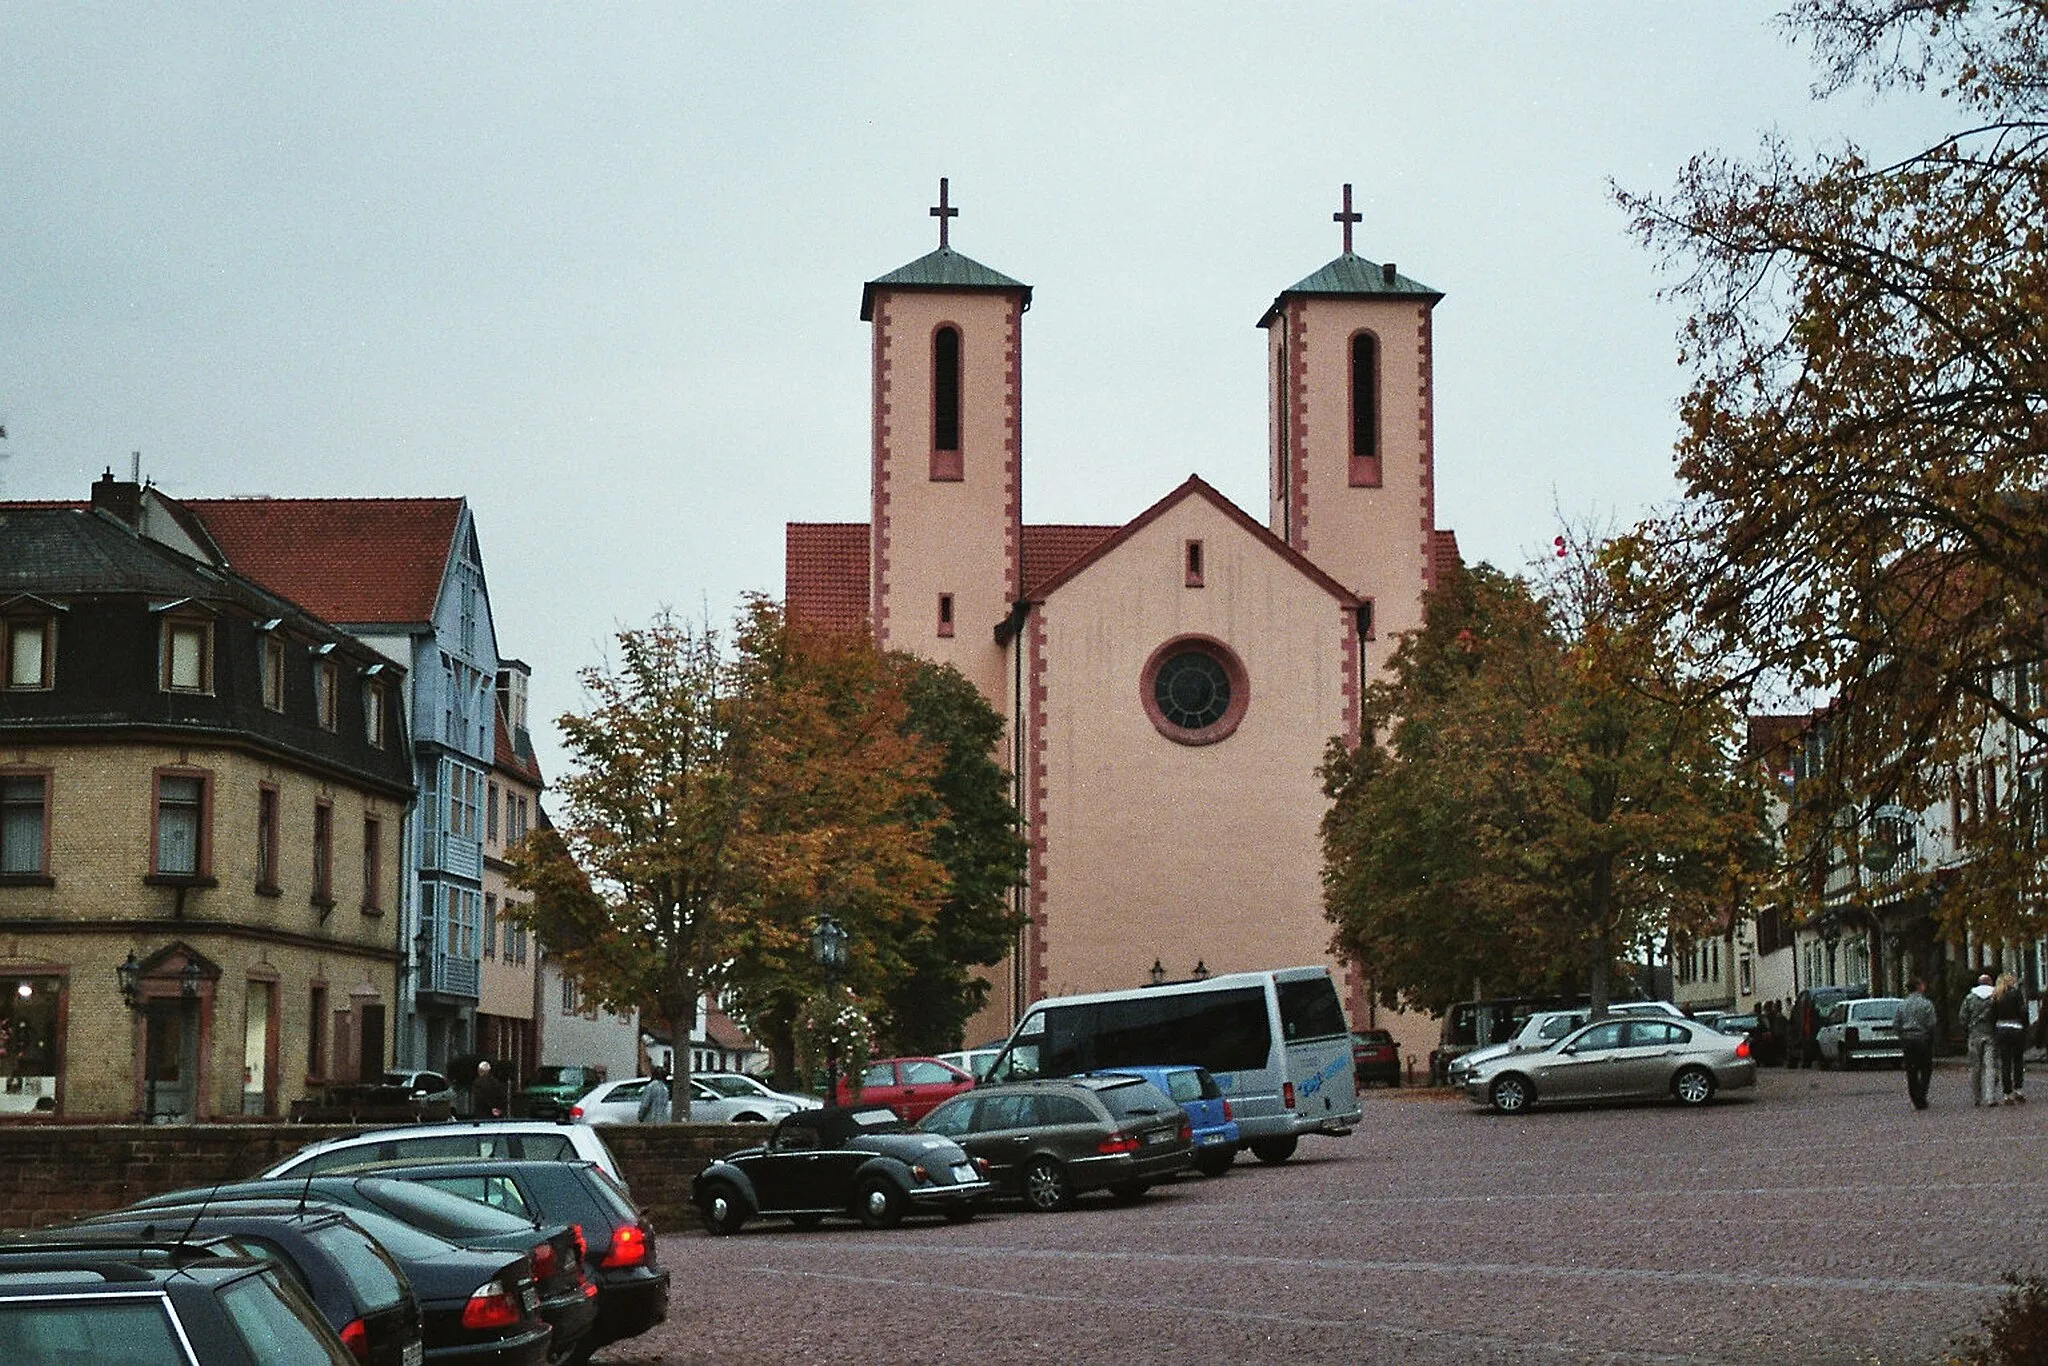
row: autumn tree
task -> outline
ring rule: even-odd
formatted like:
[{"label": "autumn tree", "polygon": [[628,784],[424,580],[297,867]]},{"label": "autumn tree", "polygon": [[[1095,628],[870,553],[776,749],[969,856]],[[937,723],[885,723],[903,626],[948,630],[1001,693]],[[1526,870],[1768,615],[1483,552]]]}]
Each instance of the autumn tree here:
[{"label": "autumn tree", "polygon": [[1853,144],[1806,156],[1774,137],[1751,157],[1698,156],[1667,195],[1622,194],[1641,236],[1677,274],[1673,294],[1689,308],[1681,355],[1692,374],[1677,465],[1688,494],[1681,512],[1657,528],[1669,552],[1686,560],[1684,602],[1752,684],[1830,701],[1793,815],[1791,892],[1817,897],[1846,830],[1882,804],[1919,812],[1962,797],[1973,814],[1972,855],[1940,904],[1949,932],[2032,938],[2042,860],[2038,796],[2003,756],[2005,736],[2027,751],[2048,742],[2041,682],[2048,641],[2048,151],[2048,2],[2035,0],[1800,0],[1786,20],[1819,58],[1821,96],[1856,87],[1912,90],[1946,102],[1953,131],[1906,155],[1875,159]]},{"label": "autumn tree", "polygon": [[[853,968],[844,989],[873,991],[902,967],[893,947],[932,914],[944,874],[929,854],[930,819],[916,808],[936,764],[905,733],[901,689],[870,647],[827,639],[800,642],[773,603],[756,598],[738,618],[730,649],[716,632],[659,616],[650,627],[619,632],[617,662],[582,671],[589,707],[558,719],[573,764],[555,785],[563,807],[555,828],[525,840],[513,853],[514,879],[533,896],[520,913],[569,975],[609,1008],[637,1007],[666,1022],[675,1035],[679,1076],[688,1074],[688,1039],[702,996],[730,991],[765,993],[775,981],[797,996],[822,988],[803,953],[810,924],[823,909],[838,914],[854,937]],[[677,1106],[686,1113],[688,1086],[677,1086]]]},{"label": "autumn tree", "polygon": [[1355,747],[1333,744],[1323,772],[1333,805],[1323,825],[1327,903],[1338,949],[1366,965],[1383,1002],[1439,1009],[1475,990],[1496,994],[1560,990],[1580,982],[1603,1011],[1616,959],[1669,933],[1701,930],[1725,921],[1757,835],[1757,806],[1734,749],[1739,718],[1690,672],[1693,662],[1666,621],[1643,613],[1634,542],[1621,542],[1596,555],[1587,549],[1537,587],[1484,566],[1446,573],[1429,598],[1427,625],[1401,642],[1387,677],[1366,692],[1366,739]]}]

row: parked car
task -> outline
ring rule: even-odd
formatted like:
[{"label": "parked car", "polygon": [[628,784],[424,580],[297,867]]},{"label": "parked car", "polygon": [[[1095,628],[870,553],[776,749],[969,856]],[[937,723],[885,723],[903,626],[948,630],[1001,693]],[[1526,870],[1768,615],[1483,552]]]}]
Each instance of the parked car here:
[{"label": "parked car", "polygon": [[388,1251],[343,1211],[324,1204],[270,1208],[225,1203],[219,1207],[152,1211],[123,1210],[21,1236],[20,1247],[71,1245],[82,1247],[149,1246],[154,1243],[203,1244],[229,1256],[267,1258],[288,1272],[359,1362],[372,1366],[418,1366],[422,1356],[421,1308],[407,1275]]},{"label": "parked car", "polygon": [[586,1275],[597,1288],[597,1319],[582,1349],[583,1356],[611,1343],[639,1335],[667,1319],[671,1272],[660,1264],[653,1225],[622,1189],[592,1162],[473,1161],[409,1164],[379,1170],[380,1175],[442,1191],[538,1225],[566,1223],[582,1231]]},{"label": "parked car", "polygon": [[[1447,1069],[1448,1084],[1462,1087],[1473,1069],[1490,1060],[1512,1053],[1530,1052],[1547,1048],[1568,1034],[1590,1022],[1590,1005],[1566,1009],[1537,1011],[1526,1018],[1511,1038],[1504,1042],[1473,1049],[1452,1060]],[[1668,1001],[1635,1001],[1609,1004],[1609,1016],[1647,1015],[1682,1018],[1682,1013]]]},{"label": "parked car", "polygon": [[1131,1075],[1098,1075],[989,1085],[948,1101],[924,1117],[919,1130],[956,1141],[986,1173],[996,1195],[1022,1199],[1031,1210],[1044,1212],[1068,1209],[1080,1194],[1102,1189],[1125,1201],[1142,1196],[1151,1184],[1189,1169],[1195,1163],[1191,1128],[1183,1111],[1153,1083]]},{"label": "parked car", "polygon": [[1195,1168],[1206,1176],[1220,1176],[1230,1169],[1241,1147],[1241,1135],[1229,1102],[1208,1070],[1194,1065],[1152,1066],[1132,1066],[1115,1068],[1097,1075],[1135,1075],[1149,1082],[1180,1107],[1187,1120],[1194,1150]]},{"label": "parked car", "polygon": [[1584,1026],[1544,1049],[1496,1057],[1473,1068],[1464,1083],[1468,1098],[1504,1114],[1518,1113],[1535,1104],[1675,1097],[1683,1105],[1703,1105],[1721,1089],[1754,1086],[1757,1072],[1748,1042],[1681,1019],[1639,1015],[1605,1019]]},{"label": "parked car", "polygon": [[512,1098],[514,1113],[522,1117],[548,1119],[566,1119],[570,1106],[608,1077],[605,1067],[584,1065],[546,1065],[538,1068]]},{"label": "parked car", "polygon": [[1748,1039],[1752,1050],[1752,1056],[1759,1066],[1774,1066],[1782,1064],[1784,1051],[1782,1039],[1777,1033],[1765,1027],[1761,1016],[1753,1012],[1725,1014],[1713,1023],[1720,1032]]},{"label": "parked car", "polygon": [[[423,1274],[409,1259],[433,1261],[433,1281],[440,1288],[444,1312],[456,1316],[445,1334],[465,1324],[462,1277],[470,1274],[473,1293],[485,1294],[489,1287],[474,1276],[479,1264],[452,1257],[452,1250],[476,1253],[499,1280],[507,1256],[519,1255],[526,1266],[538,1321],[553,1334],[542,1345],[549,1360],[567,1356],[592,1329],[598,1313],[583,1264],[582,1235],[564,1220],[541,1223],[490,1209],[449,1193],[375,1174],[340,1174],[226,1184],[153,1196],[130,1207],[130,1211],[197,1210],[218,1208],[227,1202],[320,1203],[340,1207],[405,1265],[416,1283]],[[473,1350],[478,1361],[523,1360],[531,1325],[495,1323],[496,1335],[428,1338],[429,1353],[439,1362],[444,1348]],[[421,1284],[418,1293],[431,1318],[429,1287]],[[409,1231],[422,1235],[431,1245],[403,1236]]]},{"label": "parked car", "polygon": [[332,1082],[319,1087],[315,1094],[293,1102],[288,1116],[294,1122],[321,1123],[416,1123],[448,1120],[453,1116],[454,1090],[445,1077],[433,1072],[391,1071],[374,1081]]},{"label": "parked car", "polygon": [[1001,1053],[1001,1042],[994,1045],[971,1049],[940,1053],[936,1055],[938,1060],[969,1074],[978,1081],[984,1078],[990,1066]]},{"label": "parked car", "polygon": [[1817,1040],[1822,1066],[1840,1066],[1846,1070],[1869,1063],[1903,1063],[1903,1049],[1893,1023],[1902,999],[1894,997],[1866,997],[1835,1002],[1826,1010]]},{"label": "parked car", "polygon": [[275,1264],[264,1259],[219,1257],[212,1249],[0,1251],[0,1361],[36,1366],[48,1363],[175,1363],[192,1366],[357,1366],[356,1360],[305,1295]]},{"label": "parked car", "polygon": [[[693,1077],[690,1086],[690,1118],[698,1123],[770,1123],[802,1108],[795,1101],[775,1099],[748,1091],[737,1097],[727,1096]],[[579,1124],[634,1124],[639,1122],[639,1107],[650,1078],[639,1077],[602,1084],[571,1105],[568,1118]]]},{"label": "parked car", "polygon": [[693,1073],[693,1078],[726,1098],[738,1099],[751,1095],[786,1103],[795,1108],[820,1108],[824,1102],[815,1095],[779,1091],[769,1087],[758,1078],[743,1073],[723,1072]]},{"label": "parked car", "polygon": [[909,1131],[896,1114],[882,1105],[801,1110],[778,1122],[765,1143],[713,1161],[692,1181],[692,1198],[709,1233],[731,1235],[755,1217],[787,1217],[800,1229],[814,1228],[830,1215],[853,1217],[869,1228],[892,1228],[911,1212],[939,1212],[954,1223],[971,1219],[991,1186],[964,1150],[948,1137]]},{"label": "parked car", "polygon": [[834,1102],[841,1106],[859,1105],[865,1107],[883,1104],[908,1123],[915,1123],[942,1101],[976,1085],[974,1074],[932,1057],[905,1057],[871,1061],[854,1084],[848,1077],[840,1078]]},{"label": "parked car", "polygon": [[595,1162],[622,1185],[626,1184],[611,1153],[594,1129],[586,1125],[515,1119],[470,1121],[373,1130],[307,1145],[261,1173],[266,1178],[352,1170],[404,1160],[441,1160],[461,1158],[522,1158],[540,1160],[586,1160]]},{"label": "parked car", "polygon": [[445,1104],[452,1108],[456,1098],[453,1083],[442,1073],[420,1070],[388,1070],[382,1074],[382,1084],[405,1090],[414,1101],[426,1106]]},{"label": "parked car", "polygon": [[1400,1086],[1402,1081],[1398,1045],[1389,1031],[1377,1029],[1352,1031],[1352,1055],[1356,1082],[1361,1087],[1375,1082],[1394,1087]]}]

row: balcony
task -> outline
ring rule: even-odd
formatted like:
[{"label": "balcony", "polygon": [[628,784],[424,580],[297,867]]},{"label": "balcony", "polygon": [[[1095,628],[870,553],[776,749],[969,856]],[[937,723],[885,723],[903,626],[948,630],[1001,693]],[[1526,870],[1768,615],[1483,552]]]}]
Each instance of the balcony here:
[{"label": "balcony", "polygon": [[431,954],[423,965],[419,990],[426,992],[434,992],[474,999],[479,996],[480,965],[477,960],[457,957],[442,953]]},{"label": "balcony", "polygon": [[424,842],[422,867],[427,870],[441,872],[457,877],[480,880],[483,866],[482,845],[480,841],[457,836],[444,832],[429,833]]}]

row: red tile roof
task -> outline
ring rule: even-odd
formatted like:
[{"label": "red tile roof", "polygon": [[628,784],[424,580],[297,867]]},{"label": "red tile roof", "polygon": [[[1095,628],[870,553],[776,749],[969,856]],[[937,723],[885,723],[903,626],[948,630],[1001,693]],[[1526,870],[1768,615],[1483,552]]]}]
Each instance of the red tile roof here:
[{"label": "red tile roof", "polygon": [[1431,533],[1430,552],[1431,557],[1430,572],[1432,583],[1439,582],[1449,571],[1462,566],[1462,558],[1454,531],[1438,529]]},{"label": "red tile roof", "polygon": [[537,787],[544,787],[544,780],[536,758],[529,744],[523,754],[515,745],[512,727],[502,704],[496,706],[494,765],[497,769],[509,772],[530,782]]},{"label": "red tile roof", "polygon": [[852,631],[868,627],[870,596],[870,533],[866,523],[790,523],[786,525],[785,564],[786,611],[791,622],[818,629]]},{"label": "red tile roof", "polygon": [[1122,529],[1113,525],[1046,524],[1024,526],[1022,544],[1022,575],[1027,595]]},{"label": "red tile roof", "polygon": [[199,518],[235,570],[323,618],[339,624],[430,622],[464,503],[456,498],[267,499],[181,499],[176,501]]}]

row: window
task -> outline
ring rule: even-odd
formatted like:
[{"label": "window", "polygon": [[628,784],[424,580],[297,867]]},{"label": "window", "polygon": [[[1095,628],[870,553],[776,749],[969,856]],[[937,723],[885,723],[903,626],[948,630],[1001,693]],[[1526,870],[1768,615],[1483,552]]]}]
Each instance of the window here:
[{"label": "window", "polygon": [[338,727],[338,668],[331,660],[321,659],[316,666],[315,679],[316,713],[319,725],[324,729],[334,732]]},{"label": "window", "polygon": [[515,841],[523,839],[528,832],[530,824],[530,815],[527,797],[521,796],[517,800],[517,816],[514,828],[514,837]]},{"label": "window", "polygon": [[1350,407],[1349,480],[1350,486],[1378,486],[1381,482],[1380,415],[1380,360],[1377,338],[1368,332],[1359,332],[1351,338],[1350,373]]},{"label": "window", "polygon": [[272,631],[264,635],[261,646],[262,682],[262,701],[266,709],[282,712],[285,708],[285,688],[286,644]]},{"label": "window", "polygon": [[53,687],[53,622],[46,618],[11,618],[4,621],[4,647],[5,687],[10,690],[41,690]]},{"label": "window", "polygon": [[169,617],[164,620],[160,684],[164,691],[207,693],[212,691],[212,631],[210,622],[192,617]]},{"label": "window", "polygon": [[1141,702],[1154,725],[1166,737],[1182,744],[1199,745],[1220,741],[1234,732],[1248,707],[1247,678],[1235,655],[1219,642],[1203,637],[1184,637],[1167,643],[1154,652],[1141,674]]},{"label": "window", "polygon": [[495,843],[499,840],[500,826],[498,805],[499,793],[497,783],[489,783],[485,808],[486,820],[486,837],[489,842]]},{"label": "window", "polygon": [[279,789],[274,785],[265,783],[259,787],[256,884],[255,891],[275,896],[279,890]]},{"label": "window", "polygon": [[153,832],[152,870],[157,876],[178,879],[207,877],[210,866],[210,775],[160,770],[156,776],[156,819]]},{"label": "window", "polygon": [[333,892],[333,804],[324,798],[316,802],[314,813],[313,842],[313,879],[312,902],[323,907],[331,907],[334,903]]},{"label": "window", "polygon": [[937,635],[942,638],[951,638],[954,634],[954,599],[951,593],[938,594],[938,612]]},{"label": "window", "polygon": [[1184,586],[1190,588],[1200,588],[1204,586],[1203,549],[1203,541],[1191,539],[1185,542],[1184,551]]},{"label": "window", "polygon": [[365,912],[380,912],[383,908],[381,893],[381,880],[382,820],[373,816],[366,816],[363,823],[362,908]]},{"label": "window", "polygon": [[963,476],[961,445],[962,382],[961,365],[961,335],[957,328],[949,325],[939,328],[934,335],[932,351],[932,445],[931,478],[935,480],[960,480]]},{"label": "window", "polygon": [[313,984],[309,991],[309,1014],[307,1038],[306,1073],[309,1078],[319,1078],[325,1075],[325,1068],[328,1012],[327,1005],[327,987],[323,984]]},{"label": "window", "polygon": [[386,711],[384,688],[376,682],[365,682],[362,692],[365,723],[365,735],[367,743],[374,748],[384,748],[386,744]]},{"label": "window", "polygon": [[47,775],[12,772],[0,776],[0,881],[46,880],[48,868],[48,810],[49,780]]},{"label": "window", "polygon": [[497,932],[498,922],[497,899],[494,894],[486,893],[483,900],[483,912],[481,941],[483,957],[487,959],[495,959],[497,955]]}]

